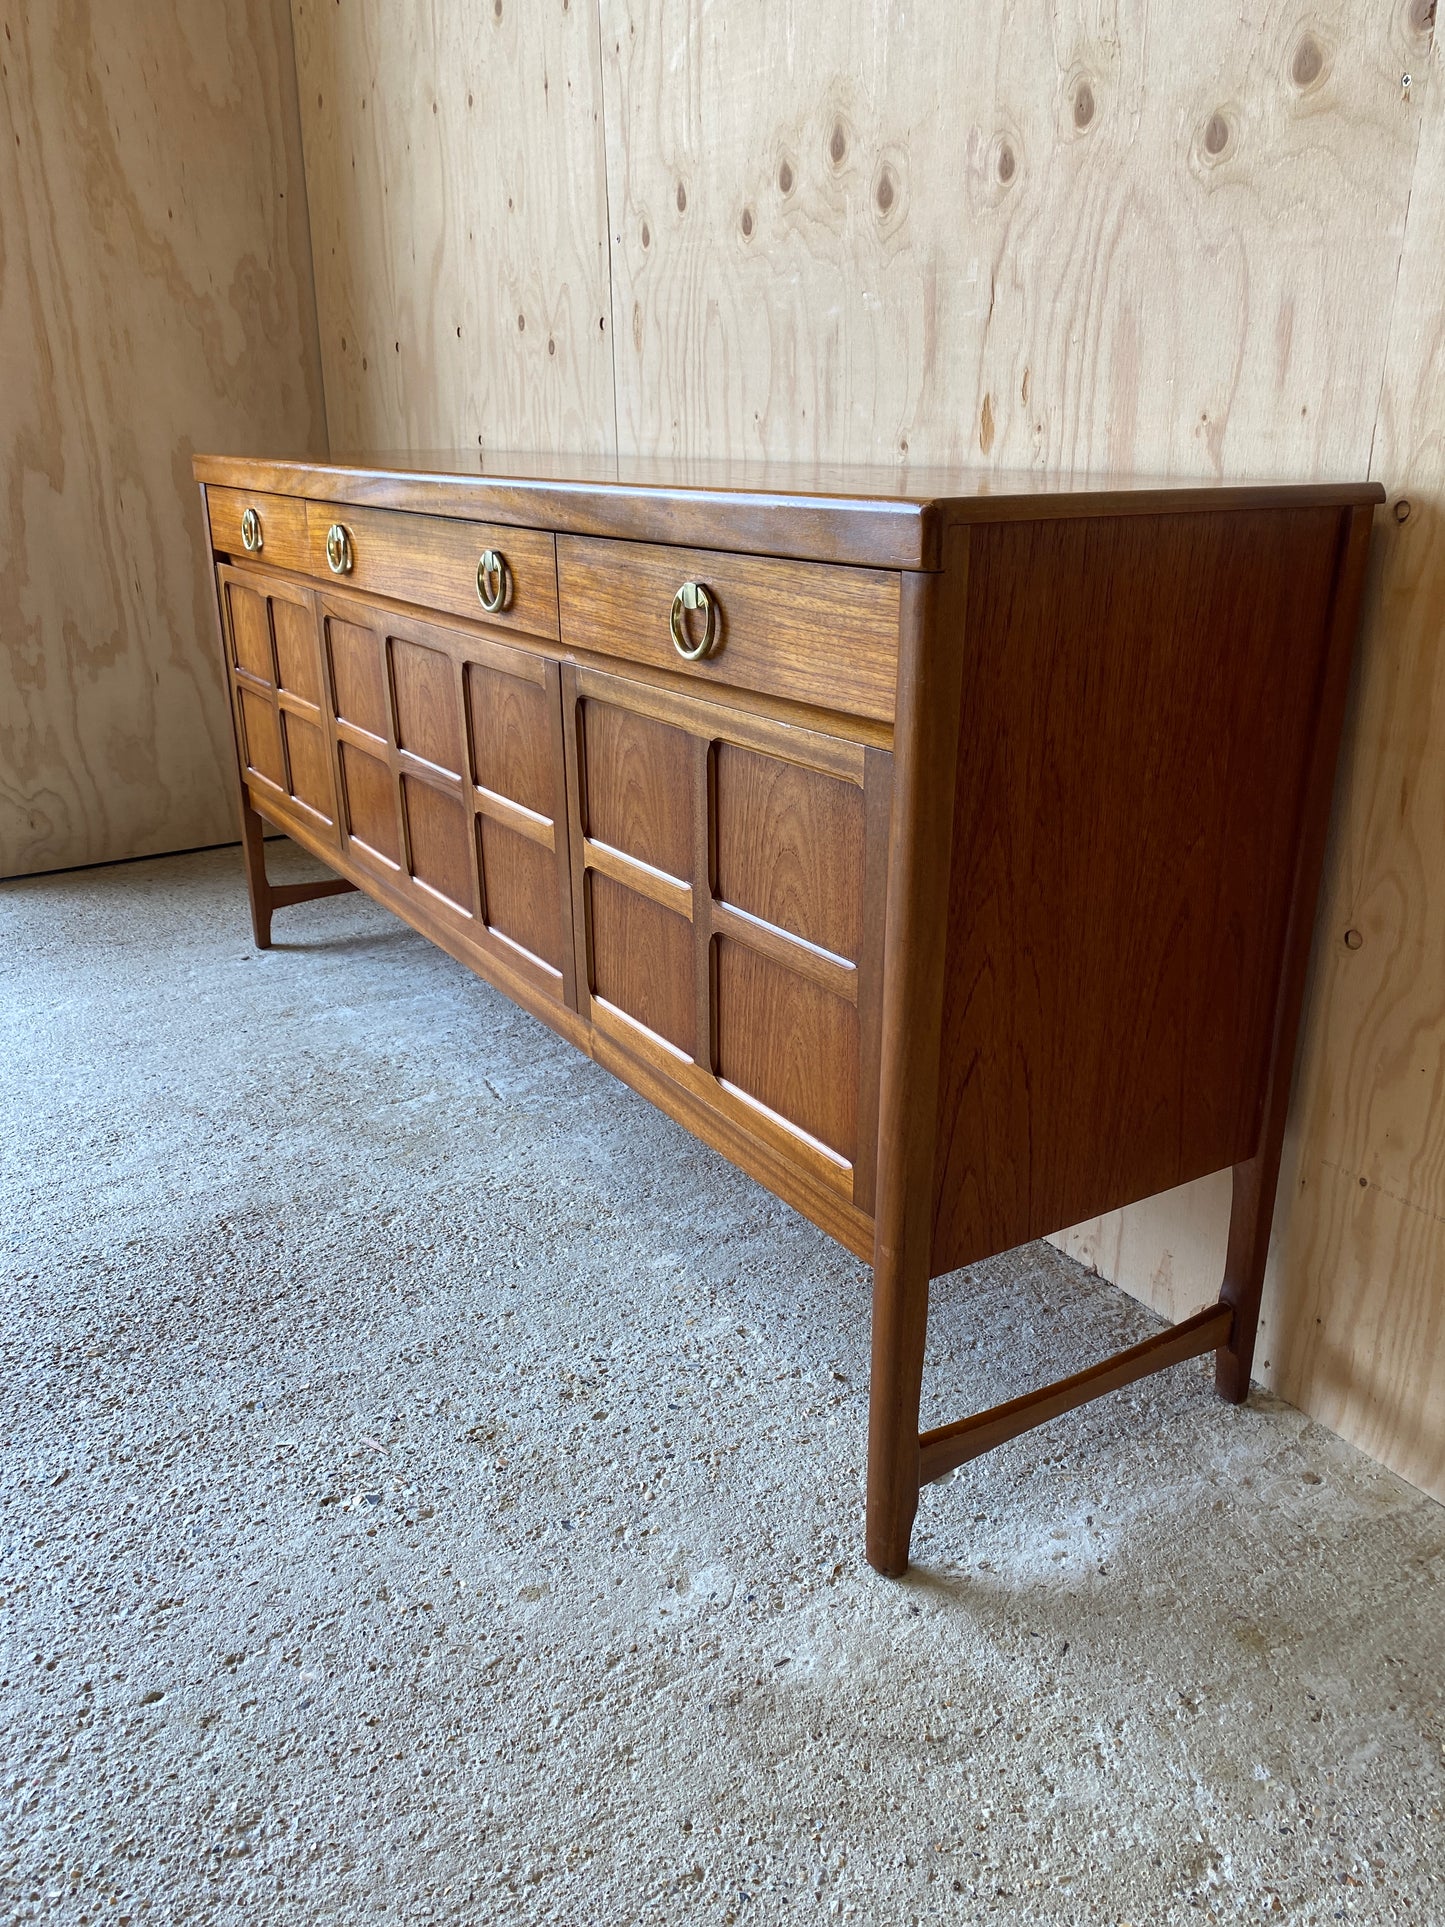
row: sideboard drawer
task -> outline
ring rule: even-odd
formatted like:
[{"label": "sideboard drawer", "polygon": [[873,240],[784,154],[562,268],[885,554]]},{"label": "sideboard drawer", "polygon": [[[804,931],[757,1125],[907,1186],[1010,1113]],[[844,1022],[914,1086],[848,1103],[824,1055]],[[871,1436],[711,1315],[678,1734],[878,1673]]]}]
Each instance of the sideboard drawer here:
[{"label": "sideboard drawer", "polygon": [[[347,587],[547,638],[558,636],[555,540],[550,532],[400,512],[312,502],[307,505],[311,573]],[[488,553],[500,563],[479,587],[480,564]],[[495,607],[483,602],[482,586],[490,597],[500,597]]]},{"label": "sideboard drawer", "polygon": [[309,548],[305,502],[295,497],[213,487],[205,492],[213,551],[287,570],[303,571],[307,568]]},{"label": "sideboard drawer", "polygon": [[[790,699],[827,710],[888,722],[894,715],[900,600],[900,579],[895,573],[565,535],[556,543],[562,640],[568,647],[696,675],[704,680]],[[712,605],[712,616],[674,604],[684,584],[700,584]],[[705,657],[685,659],[673,635],[674,623],[684,645],[695,649],[704,639],[710,618],[714,637]]]}]

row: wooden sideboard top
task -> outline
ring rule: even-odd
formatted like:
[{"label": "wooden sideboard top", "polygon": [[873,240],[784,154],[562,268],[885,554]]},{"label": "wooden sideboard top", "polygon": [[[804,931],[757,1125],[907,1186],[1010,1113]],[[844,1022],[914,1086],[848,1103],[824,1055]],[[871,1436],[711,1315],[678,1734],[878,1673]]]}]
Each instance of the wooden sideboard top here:
[{"label": "wooden sideboard top", "polygon": [[453,450],[400,455],[390,451],[285,460],[198,454],[192,467],[199,483],[313,499],[552,529],[557,532],[740,550],[840,563],[911,569],[939,568],[944,531],[951,525],[1068,516],[1221,510],[1256,507],[1363,506],[1383,502],[1386,493],[1378,482],[1230,483],[1114,475],[1073,479],[1028,472],[724,460],[479,454]]}]

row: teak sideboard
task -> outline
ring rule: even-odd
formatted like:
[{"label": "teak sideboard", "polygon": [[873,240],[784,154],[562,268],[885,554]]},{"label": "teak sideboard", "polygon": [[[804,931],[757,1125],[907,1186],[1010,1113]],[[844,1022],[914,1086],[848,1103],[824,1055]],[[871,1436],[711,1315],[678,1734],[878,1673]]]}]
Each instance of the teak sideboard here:
[{"label": "teak sideboard", "polygon": [[[198,458],[234,725],[245,859],[258,946],[279,906],[350,887],[365,890],[678,1120],[874,1267],[866,1555],[885,1574],[904,1572],[920,1484],[1086,1399],[1212,1349],[1222,1396],[1246,1397],[1341,725],[1377,485],[1065,487],[1032,477],[513,461],[481,474],[446,456],[403,464]],[[1234,1172],[1228,1255],[1219,1301],[1156,1337],[1056,1385],[919,1434],[930,1279],[1222,1167]],[[264,870],[264,823],[284,831],[338,874],[325,884],[271,886]]]}]

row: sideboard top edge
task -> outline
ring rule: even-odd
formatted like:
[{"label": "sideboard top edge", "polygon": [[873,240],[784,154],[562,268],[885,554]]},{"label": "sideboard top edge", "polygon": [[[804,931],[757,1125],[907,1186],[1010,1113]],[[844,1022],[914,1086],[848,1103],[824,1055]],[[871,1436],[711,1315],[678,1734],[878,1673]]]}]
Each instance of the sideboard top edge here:
[{"label": "sideboard top edge", "polygon": [[1236,482],[1120,476],[1056,477],[1029,472],[750,462],[715,462],[569,457],[497,456],[471,470],[458,453],[274,459],[198,453],[192,465],[201,484],[552,529],[564,533],[758,551],[838,563],[925,570],[939,567],[941,530],[949,525],[1073,516],[1379,504],[1386,494],[1377,482]]}]

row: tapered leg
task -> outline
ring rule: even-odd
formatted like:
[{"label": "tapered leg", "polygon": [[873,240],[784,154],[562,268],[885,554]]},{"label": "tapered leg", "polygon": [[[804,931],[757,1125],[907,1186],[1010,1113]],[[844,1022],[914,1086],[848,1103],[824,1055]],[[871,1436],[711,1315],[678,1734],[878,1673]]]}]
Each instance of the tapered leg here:
[{"label": "tapered leg", "polygon": [[1229,1341],[1216,1352],[1216,1388],[1222,1397],[1237,1404],[1247,1398],[1276,1197],[1289,1099],[1349,678],[1351,657],[1370,542],[1372,508],[1360,507],[1342,517],[1330,638],[1320,686],[1314,734],[1308,763],[1259,1144],[1254,1159],[1234,1166],[1232,1209],[1222,1299],[1235,1315]]},{"label": "tapered leg", "polygon": [[264,822],[258,813],[251,807],[243,786],[240,799],[240,811],[243,859],[248,887],[254,941],[257,949],[271,948],[271,920],[274,906],[272,892],[266,873],[264,845]]},{"label": "tapered leg", "polygon": [[1233,1194],[1224,1281],[1219,1299],[1234,1311],[1229,1341],[1216,1351],[1216,1390],[1228,1402],[1242,1403],[1248,1395],[1281,1156],[1280,1139],[1262,1149],[1255,1159],[1233,1168]]},{"label": "tapered leg", "polygon": [[928,1305],[927,1260],[909,1263],[906,1248],[876,1251],[874,1271],[866,1526],[866,1555],[869,1563],[884,1576],[899,1577],[906,1572],[920,1485],[919,1416]]}]

